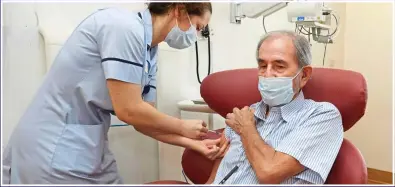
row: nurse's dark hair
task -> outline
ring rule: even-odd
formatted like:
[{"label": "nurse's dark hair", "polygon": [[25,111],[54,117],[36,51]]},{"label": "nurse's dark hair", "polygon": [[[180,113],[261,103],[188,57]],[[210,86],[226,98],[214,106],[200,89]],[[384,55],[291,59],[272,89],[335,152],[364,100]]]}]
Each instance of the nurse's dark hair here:
[{"label": "nurse's dark hair", "polygon": [[196,2],[186,3],[185,2],[179,3],[169,3],[155,2],[152,2],[148,3],[148,8],[151,13],[157,15],[162,15],[166,14],[177,6],[181,8],[181,10],[184,10],[190,15],[202,16],[206,11],[209,11],[212,15],[212,6],[210,2],[204,2],[200,3]]}]

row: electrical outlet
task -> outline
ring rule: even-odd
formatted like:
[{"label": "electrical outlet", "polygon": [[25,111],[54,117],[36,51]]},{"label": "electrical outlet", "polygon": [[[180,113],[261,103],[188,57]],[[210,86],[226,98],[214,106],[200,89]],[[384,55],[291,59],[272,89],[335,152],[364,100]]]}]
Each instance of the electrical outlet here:
[{"label": "electrical outlet", "polygon": [[335,67],[335,65],[336,61],[332,59],[329,59],[329,64],[328,64],[330,68],[331,66],[331,68]]},{"label": "electrical outlet", "polygon": [[213,30],[214,29],[210,28],[210,36],[213,36],[214,34]]}]

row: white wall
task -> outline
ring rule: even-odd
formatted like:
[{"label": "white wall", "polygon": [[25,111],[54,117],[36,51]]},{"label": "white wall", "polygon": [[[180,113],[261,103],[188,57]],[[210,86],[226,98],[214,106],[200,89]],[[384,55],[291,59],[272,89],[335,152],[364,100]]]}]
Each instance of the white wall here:
[{"label": "white wall", "polygon": [[[395,113],[392,110],[392,86],[393,54],[394,50],[392,46],[393,36],[393,9],[391,3],[347,3],[346,10],[346,25],[344,55],[344,68],[360,72],[364,75],[367,81],[368,91],[368,102],[365,116],[351,129],[346,133],[346,137],[350,139],[361,151],[366,160],[368,167],[388,171],[392,171],[392,161],[393,157],[392,152],[393,147],[392,136],[394,131],[392,123],[392,117]],[[373,26],[369,23],[380,22],[380,26]],[[361,12],[370,12],[370,14],[361,14]]]},{"label": "white wall", "polygon": [[28,105],[43,77],[45,73],[45,67],[42,62],[46,59],[43,51],[44,47],[39,34],[34,15],[34,7],[29,3],[14,3],[10,4],[4,3],[3,24],[2,22],[3,36],[3,57],[2,61],[3,65],[2,73],[3,83],[3,117],[2,132],[3,146],[7,143],[14,126],[18,121],[23,112]]}]

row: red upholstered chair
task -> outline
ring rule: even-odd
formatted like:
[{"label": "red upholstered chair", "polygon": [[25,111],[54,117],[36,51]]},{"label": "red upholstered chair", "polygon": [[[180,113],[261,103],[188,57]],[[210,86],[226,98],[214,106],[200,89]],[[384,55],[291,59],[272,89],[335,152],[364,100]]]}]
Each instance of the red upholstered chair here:
[{"label": "red upholstered chair", "polygon": [[[321,68],[314,68],[312,78],[303,89],[305,98],[312,99],[316,101],[326,101],[335,105],[341,113],[344,127],[344,132],[348,130],[364,115],[367,99],[367,88],[365,78],[359,73],[345,70]],[[208,105],[219,114],[224,117],[231,112],[234,107],[244,107],[260,101],[261,97],[257,88],[258,82],[258,73],[257,69],[240,69],[214,73],[204,79],[201,86],[201,95]],[[348,140],[344,138],[340,151],[325,184],[367,184],[367,170],[364,159],[358,149]],[[204,184],[207,180],[210,174],[213,164],[214,163],[195,152],[190,150],[185,150],[182,159],[182,166],[187,177],[195,184]],[[157,181],[153,184],[180,184],[180,181]]]}]

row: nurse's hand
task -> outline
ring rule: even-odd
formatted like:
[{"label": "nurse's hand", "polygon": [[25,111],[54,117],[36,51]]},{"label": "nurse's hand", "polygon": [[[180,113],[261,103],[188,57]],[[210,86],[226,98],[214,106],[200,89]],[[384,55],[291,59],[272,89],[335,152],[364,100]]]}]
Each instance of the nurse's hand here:
[{"label": "nurse's hand", "polygon": [[224,142],[223,138],[220,138],[213,140],[214,139],[197,140],[195,145],[191,147],[194,150],[200,153],[210,160],[214,160],[220,158],[222,158],[226,152],[229,146],[229,141],[225,140]]},{"label": "nurse's hand", "polygon": [[208,131],[207,126],[207,124],[202,120],[183,120],[182,127],[183,125],[182,134],[183,136],[188,138],[195,139],[201,139],[205,137],[206,137]]}]

